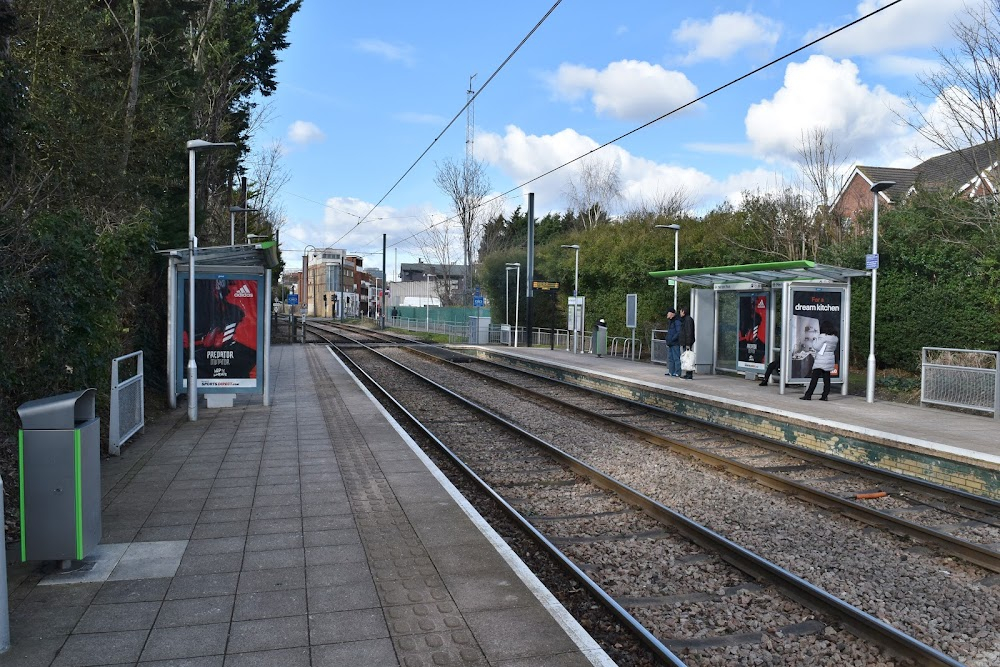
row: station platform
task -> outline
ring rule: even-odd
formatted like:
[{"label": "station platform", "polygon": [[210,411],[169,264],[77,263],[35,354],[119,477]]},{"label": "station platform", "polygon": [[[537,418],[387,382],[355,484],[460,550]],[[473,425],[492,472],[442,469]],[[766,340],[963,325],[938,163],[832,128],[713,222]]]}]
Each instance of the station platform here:
[{"label": "station platform", "polygon": [[102,461],[103,535],[101,543],[82,569],[63,573],[40,568],[38,563],[8,565],[11,647],[0,659],[4,667],[150,665],[187,667],[461,665],[577,667],[614,664],[388,415],[324,347],[299,345],[272,347],[272,406],[262,406],[260,396],[238,399],[234,408],[200,409],[198,422],[189,422],[184,406],[151,424],[115,458]]},{"label": "station platform", "polygon": [[502,356],[517,360],[528,369],[533,363],[560,368],[560,372],[603,390],[659,405],[686,415],[863,462],[903,474],[912,475],[1000,500],[1000,422],[991,416],[976,415],[930,407],[882,401],[868,403],[864,397],[839,394],[835,384],[827,401],[802,401],[804,386],[787,386],[782,396],[776,383],[762,388],[757,381],[730,374],[695,374],[692,380],[666,376],[666,365],[641,361],[538,347],[468,346],[465,350],[484,357]]}]

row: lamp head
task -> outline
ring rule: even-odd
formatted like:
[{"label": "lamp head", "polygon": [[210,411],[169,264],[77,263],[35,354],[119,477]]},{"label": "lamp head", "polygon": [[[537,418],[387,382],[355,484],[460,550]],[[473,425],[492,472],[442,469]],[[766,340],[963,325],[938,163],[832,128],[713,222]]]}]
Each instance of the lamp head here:
[{"label": "lamp head", "polygon": [[675,223],[676,224],[662,225],[655,225],[655,229],[656,228],[670,229],[675,231],[679,231],[680,227],[680,225]]},{"label": "lamp head", "polygon": [[514,263],[506,263],[505,267],[519,267],[522,265],[518,262]]},{"label": "lamp head", "polygon": [[874,193],[878,193],[890,188],[896,184],[896,182],[890,181],[881,181],[874,183],[871,187],[871,191]]},{"label": "lamp head", "polygon": [[579,250],[580,246],[577,244],[572,244],[568,245],[561,245],[562,248]]},{"label": "lamp head", "polygon": [[236,147],[238,145],[233,142],[210,142],[200,139],[188,140],[186,146],[187,150],[192,151],[197,151],[214,148]]}]

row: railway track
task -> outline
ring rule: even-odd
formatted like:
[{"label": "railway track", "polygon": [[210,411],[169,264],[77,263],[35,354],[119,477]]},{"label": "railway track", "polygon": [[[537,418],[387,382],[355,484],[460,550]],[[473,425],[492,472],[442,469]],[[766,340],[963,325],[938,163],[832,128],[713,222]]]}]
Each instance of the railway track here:
[{"label": "railway track", "polygon": [[[548,449],[537,437],[530,446],[512,440],[496,422],[477,431],[478,437],[470,438],[470,426],[484,419],[480,416],[456,416],[450,402],[446,410],[440,397],[426,402],[427,388],[417,389],[402,380],[400,367],[389,368],[384,360],[373,361],[374,351],[344,348],[343,353],[352,357],[364,356],[366,367],[381,368],[372,375],[391,379],[394,392],[415,416],[425,416],[432,422],[429,427],[487,480],[552,543],[560,545],[582,570],[601,582],[614,602],[644,625],[667,648],[680,652],[693,664],[777,664],[800,664],[811,661],[827,664],[894,664],[881,651],[904,657],[896,664],[961,664],[893,629],[886,623],[839,600],[794,575],[722,539],[736,551],[719,551],[696,525],[647,496],[607,476],[574,457],[551,450],[541,459],[537,448]],[[858,642],[845,632],[846,628],[876,642]],[[486,392],[498,394],[495,386]]]}]

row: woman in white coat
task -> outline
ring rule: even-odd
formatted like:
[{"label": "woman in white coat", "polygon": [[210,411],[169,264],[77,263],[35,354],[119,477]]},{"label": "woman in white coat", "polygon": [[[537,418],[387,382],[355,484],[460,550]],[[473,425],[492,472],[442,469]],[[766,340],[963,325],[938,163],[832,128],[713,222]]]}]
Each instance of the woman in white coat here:
[{"label": "woman in white coat", "polygon": [[803,400],[810,400],[820,377],[824,380],[823,392],[819,400],[827,402],[831,384],[831,371],[835,369],[836,359],[835,354],[839,344],[836,327],[831,322],[825,321],[820,326],[820,334],[814,342],[813,347],[815,357],[812,368],[810,383],[804,395],[799,398]]}]

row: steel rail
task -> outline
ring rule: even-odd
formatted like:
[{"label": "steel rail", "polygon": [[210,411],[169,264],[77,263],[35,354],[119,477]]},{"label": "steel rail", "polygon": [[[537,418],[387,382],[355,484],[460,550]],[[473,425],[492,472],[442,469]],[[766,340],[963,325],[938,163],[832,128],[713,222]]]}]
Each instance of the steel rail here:
[{"label": "steel rail", "polygon": [[[963,667],[961,663],[803,579],[652,499],[627,485],[601,472],[504,418],[373,349],[368,348],[371,352],[495,422],[526,439],[554,458],[599,487],[615,493],[662,523],[673,526],[681,533],[704,548],[719,553],[722,558],[752,577],[769,581],[791,598],[813,610],[839,620],[859,637],[871,641],[903,659],[912,660],[921,665],[947,667]],[[392,399],[395,405],[405,410],[398,402]],[[380,387],[380,391],[388,396],[386,390]]]},{"label": "steel rail", "polygon": [[[433,434],[421,421],[410,412],[389,392],[334,343],[329,343],[339,356],[400,411],[469,479],[493,500],[534,540],[595,598],[599,601],[648,648],[663,661],[676,667],[687,666],[626,610],[584,572],[459,457]],[[429,380],[371,348],[366,348],[371,352],[429,383],[460,401],[467,402],[463,398]]]},{"label": "steel rail", "polygon": [[[869,524],[879,526],[937,546],[947,553],[995,572],[1000,572],[1000,552],[865,505],[739,461],[644,429],[574,404],[484,373],[419,350],[412,351],[438,362],[450,363],[463,371],[475,374],[594,419],[602,420],[629,434],[650,443],[691,457],[744,478],[753,480],[768,488],[799,497],[808,502]],[[938,497],[942,496],[968,504],[970,494],[852,462],[809,451],[802,448],[741,433],[738,440],[787,454],[789,450],[799,456],[842,472],[878,477]],[[684,419],[731,437],[735,433],[723,427],[706,424],[688,417],[679,417],[663,409],[551,378],[528,373],[534,377],[588,392],[673,419]],[[1000,512],[1000,505],[988,499],[971,497],[977,501],[975,509],[985,512]],[[527,372],[499,365],[503,369],[523,373]]]}]

